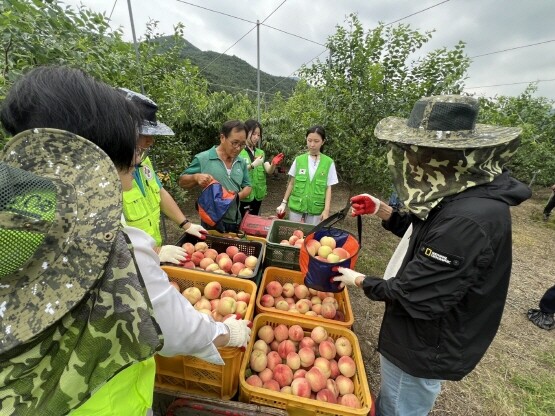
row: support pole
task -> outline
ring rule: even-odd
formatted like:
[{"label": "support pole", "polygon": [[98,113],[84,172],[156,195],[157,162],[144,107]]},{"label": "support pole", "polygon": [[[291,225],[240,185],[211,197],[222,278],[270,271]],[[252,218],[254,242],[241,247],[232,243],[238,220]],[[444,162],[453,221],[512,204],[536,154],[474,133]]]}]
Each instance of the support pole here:
[{"label": "support pole", "polygon": [[129,14],[134,46],[135,50],[136,58],[139,74],[141,93],[145,94],[144,86],[143,81],[142,66],[141,68],[139,49],[137,42],[134,23],[131,2],[131,0],[127,0]]},{"label": "support pole", "polygon": [[257,22],[257,121],[260,122],[260,24],[258,19]]}]

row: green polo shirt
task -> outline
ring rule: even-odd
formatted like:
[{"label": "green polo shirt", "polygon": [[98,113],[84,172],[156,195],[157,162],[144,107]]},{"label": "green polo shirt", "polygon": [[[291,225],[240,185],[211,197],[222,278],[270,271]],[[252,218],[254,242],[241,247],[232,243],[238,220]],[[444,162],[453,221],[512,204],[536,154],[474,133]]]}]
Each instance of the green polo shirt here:
[{"label": "green polo shirt", "polygon": [[[233,161],[230,173],[228,171],[223,161],[218,156],[216,149],[217,145],[203,152],[196,154],[191,163],[181,175],[191,175],[199,173],[209,174],[215,179],[222,184],[223,187],[230,191],[238,193],[244,188],[252,186],[249,177],[247,164],[244,159],[238,157]],[[222,220],[227,223],[235,224],[238,207],[232,205]],[[238,220],[240,223],[241,217],[239,212]]]}]

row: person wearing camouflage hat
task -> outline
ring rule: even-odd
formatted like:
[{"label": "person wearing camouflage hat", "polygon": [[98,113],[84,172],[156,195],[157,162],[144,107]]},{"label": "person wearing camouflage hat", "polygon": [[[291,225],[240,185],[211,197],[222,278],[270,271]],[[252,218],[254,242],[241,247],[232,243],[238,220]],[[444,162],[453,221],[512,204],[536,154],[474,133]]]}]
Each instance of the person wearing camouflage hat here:
[{"label": "person wearing camouflage hat", "polygon": [[5,129],[13,136],[0,155],[0,273],[0,406],[2,414],[27,415],[64,415],[119,414],[143,416],[152,403],[155,368],[153,356],[156,352],[166,355],[190,354],[223,365],[217,346],[245,346],[250,336],[248,321],[234,319],[219,323],[196,311],[186,299],[171,286],[153,249],[154,240],[142,231],[122,224],[122,190],[130,185],[135,162],[137,131],[141,118],[136,108],[113,89],[78,70],[54,66],[33,69],[14,84],[2,104],[0,119]]},{"label": "person wearing camouflage hat", "polygon": [[375,135],[388,143],[388,163],[396,190],[407,211],[398,211],[372,195],[364,194],[353,197],[351,201],[353,215],[371,214],[380,217],[384,228],[402,238],[382,278],[366,276],[348,268],[339,268],[335,281],[362,288],[366,296],[372,300],[385,302],[385,311],[380,331],[378,346],[381,368],[381,387],[377,404],[379,415],[413,414],[426,416],[432,408],[444,380],[460,380],[474,369],[491,343],[499,326],[507,294],[511,271],[512,255],[510,207],[519,204],[532,196],[529,188],[510,176],[504,167],[519,145],[520,128],[491,126],[476,123],[479,106],[475,98],[457,95],[444,95],[423,98],[416,102],[409,118],[388,117],[380,121],[375,129]]},{"label": "person wearing camouflage hat", "polygon": [[138,163],[133,173],[133,182],[131,188],[123,193],[123,212],[128,225],[141,229],[154,238],[156,245],[155,249],[158,253],[162,262],[168,263],[179,264],[187,260],[188,256],[183,248],[175,245],[162,245],[162,237],[160,225],[160,218],[161,212],[187,233],[199,238],[204,239],[207,232],[201,225],[190,222],[183,213],[171,195],[164,188],[154,169],[152,162],[148,154],[154,142],[154,136],[173,136],[174,132],[165,124],[157,120],[156,114],[158,110],[156,103],[144,95],[124,88],[117,89],[121,93],[139,109],[143,120],[139,128],[139,135],[138,144],[139,152]]}]

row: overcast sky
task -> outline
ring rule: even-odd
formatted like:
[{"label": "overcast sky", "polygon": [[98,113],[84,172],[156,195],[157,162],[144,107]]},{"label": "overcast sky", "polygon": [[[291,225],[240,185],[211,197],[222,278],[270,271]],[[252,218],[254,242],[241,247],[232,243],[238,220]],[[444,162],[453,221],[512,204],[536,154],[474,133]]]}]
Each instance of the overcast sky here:
[{"label": "overcast sky", "polygon": [[[225,51],[252,28],[253,24],[196,7],[190,3],[255,22],[264,20],[271,14],[265,23],[275,28],[324,44],[328,36],[332,35],[350,13],[357,13],[366,31],[372,29],[378,22],[389,23],[405,17],[401,22],[421,31],[436,30],[425,51],[443,47],[452,48],[460,40],[466,42],[466,52],[469,57],[543,42],[547,43],[484,56],[473,58],[466,82],[467,92],[492,97],[496,95],[519,95],[524,89],[527,81],[549,80],[538,84],[537,96],[544,96],[555,101],[555,0],[545,0],[314,0],[186,0],[131,0],[137,38],[141,38],[146,30],[146,23],[150,18],[159,21],[159,32],[166,34],[173,34],[173,25],[181,21],[185,26],[185,38],[201,50],[210,50],[220,53]],[[320,60],[328,57],[322,46],[261,25],[260,32],[260,69],[273,75],[290,76],[303,64],[320,54]],[[61,0],[66,4],[75,6],[80,4],[111,17],[112,27],[122,27],[125,39],[132,40],[127,0]],[[226,53],[240,57],[255,67],[257,63],[256,28]],[[491,85],[521,83],[522,84],[497,86]]]}]

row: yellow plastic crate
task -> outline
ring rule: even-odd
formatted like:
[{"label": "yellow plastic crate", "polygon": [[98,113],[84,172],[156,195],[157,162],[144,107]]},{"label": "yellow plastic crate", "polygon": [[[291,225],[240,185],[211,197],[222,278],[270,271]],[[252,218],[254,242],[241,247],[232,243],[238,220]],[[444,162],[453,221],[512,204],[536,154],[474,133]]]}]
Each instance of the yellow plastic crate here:
[{"label": "yellow plastic crate", "polygon": [[256,300],[256,313],[269,313],[287,316],[295,318],[298,317],[312,321],[323,323],[328,323],[337,325],[348,328],[352,327],[354,321],[354,317],[348,291],[347,289],[333,294],[338,303],[339,309],[344,315],[346,321],[340,321],[324,318],[320,316],[310,316],[279,310],[275,308],[263,307],[261,304],[261,299],[265,292],[265,288],[268,283],[272,281],[276,281],[282,284],[289,283],[295,283],[304,284],[304,277],[302,273],[297,271],[273,267],[267,267],[264,271],[257,295]]},{"label": "yellow plastic crate", "polygon": [[284,324],[289,327],[295,324],[300,325],[305,331],[306,336],[315,326],[323,326],[327,331],[329,336],[335,340],[340,337],[345,337],[351,342],[353,349],[352,357],[357,367],[357,373],[353,376],[354,392],[362,406],[359,410],[344,406],[296,396],[267,389],[252,386],[246,383],[245,373],[249,365],[250,357],[256,337],[252,337],[247,348],[241,364],[240,373],[240,391],[239,400],[245,403],[258,404],[286,410],[290,416],[308,416],[315,415],[334,416],[367,415],[373,413],[372,397],[366,376],[362,354],[356,335],[349,329],[334,325],[311,321],[299,317],[294,318],[272,314],[260,314],[255,317],[252,330],[255,335],[263,325],[269,325],[275,328],[278,324]]},{"label": "yellow plastic crate", "polygon": [[[155,387],[178,392],[183,392],[227,400],[233,397],[237,393],[239,381],[239,369],[244,352],[240,348],[224,347],[218,350],[225,364],[223,366],[212,364],[192,356],[181,356],[169,357],[155,356],[157,366],[155,382]],[[223,290],[232,289],[238,291],[243,290],[251,295],[244,319],[252,320],[255,302],[256,286],[252,281],[203,272],[179,267],[163,266],[163,270],[167,273],[171,281],[178,283],[181,291],[189,287],[197,287],[202,291],[208,282],[215,281],[220,283]]]}]

